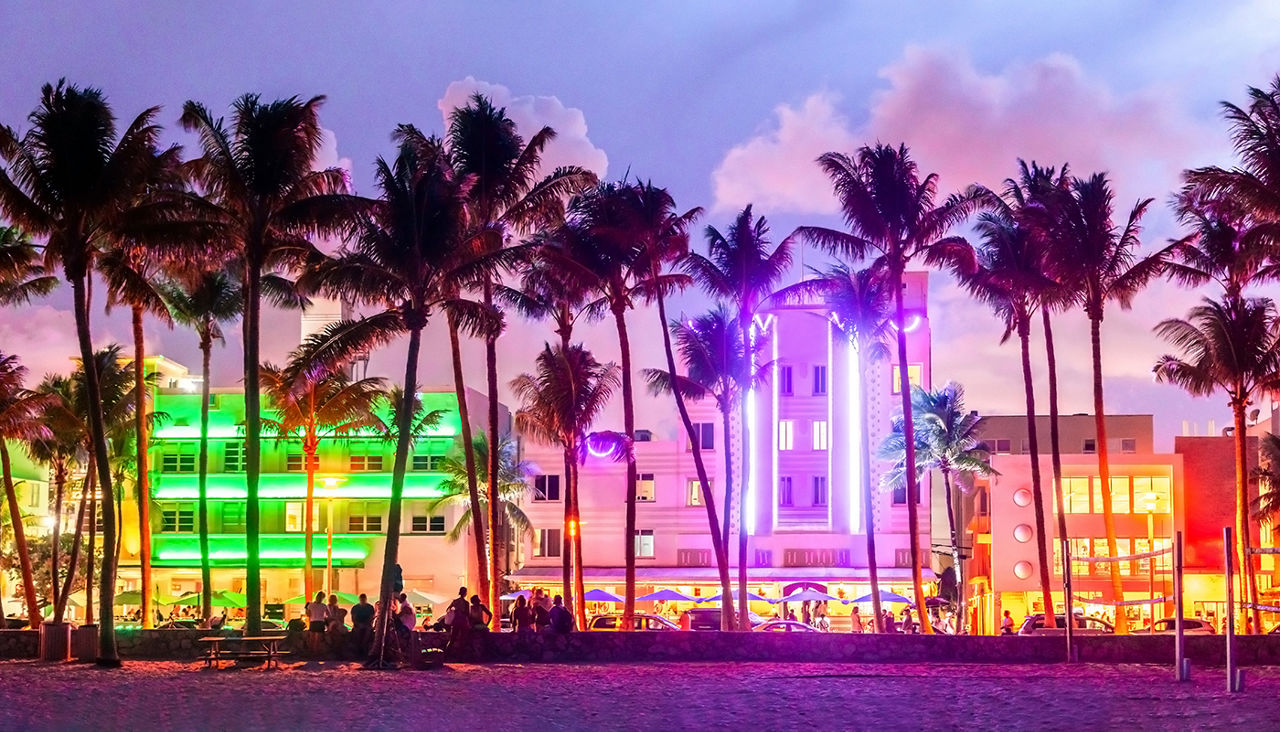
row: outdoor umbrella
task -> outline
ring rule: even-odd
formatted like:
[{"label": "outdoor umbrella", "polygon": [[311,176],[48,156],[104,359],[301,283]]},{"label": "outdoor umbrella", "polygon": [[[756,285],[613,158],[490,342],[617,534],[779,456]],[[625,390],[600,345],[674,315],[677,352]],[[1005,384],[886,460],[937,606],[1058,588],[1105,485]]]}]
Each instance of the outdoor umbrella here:
[{"label": "outdoor umbrella", "polygon": [[406,594],[410,603],[417,605],[434,605],[443,604],[449,601],[448,599],[416,590],[406,590]]},{"label": "outdoor umbrella", "polygon": [[506,601],[513,601],[520,597],[527,599],[531,597],[532,592],[528,590],[520,590],[518,591],[509,593],[500,596],[500,599]]},{"label": "outdoor umbrella", "polygon": [[140,590],[128,590],[116,594],[113,599],[113,604],[117,606],[122,605],[136,606],[142,604],[142,598]]},{"label": "outdoor umbrella", "polygon": [[602,589],[596,588],[586,592],[583,597],[583,601],[596,602],[621,603],[625,601],[619,596]]},{"label": "outdoor umbrella", "polygon": [[772,602],[779,603],[802,602],[824,602],[839,601],[839,598],[810,588],[801,590],[779,600]]},{"label": "outdoor umbrella", "polygon": [[[232,591],[215,590],[211,591],[211,607],[228,607],[237,608],[246,606],[247,600],[244,595]],[[200,605],[202,600],[200,592],[194,592],[174,600],[173,605],[191,606]]]},{"label": "outdoor umbrella", "polygon": [[[893,592],[885,590],[880,590],[880,601],[891,603],[903,603],[910,604],[911,602],[908,598]],[[872,596],[869,592],[868,594],[847,602],[858,603],[871,602]]]},{"label": "outdoor umbrella", "polygon": [[[747,592],[748,601],[760,601],[772,603],[779,602],[777,600],[766,598],[751,592]],[[705,598],[695,598],[697,602],[701,603],[710,602],[720,602],[720,592]],[[731,594],[731,599],[736,600],[739,594],[736,591]]]},{"label": "outdoor umbrella", "polygon": [[[359,600],[359,596],[351,593],[341,592],[332,592],[325,595],[325,603],[328,599],[328,594],[336,595],[340,603],[345,604],[356,604]],[[284,601],[284,604],[305,604],[311,600],[302,595]],[[233,594],[238,596],[238,593],[227,593]]]},{"label": "outdoor umbrella", "polygon": [[674,590],[664,588],[637,598],[640,601],[669,601],[692,602],[697,599]]}]

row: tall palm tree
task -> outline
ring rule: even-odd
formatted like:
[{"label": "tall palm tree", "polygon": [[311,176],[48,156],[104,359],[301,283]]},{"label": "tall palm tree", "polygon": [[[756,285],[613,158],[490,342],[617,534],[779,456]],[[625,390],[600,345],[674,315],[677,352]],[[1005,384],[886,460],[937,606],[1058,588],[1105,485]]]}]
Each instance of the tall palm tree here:
[{"label": "tall palm tree", "polygon": [[259,547],[260,521],[259,488],[261,468],[260,320],[263,275],[296,268],[317,253],[307,237],[342,233],[365,202],[349,194],[346,171],[336,168],[314,170],[324,134],[317,115],[324,98],[319,96],[303,101],[298,96],[264,104],[256,94],[247,94],[235,100],[230,126],[196,101],[185,102],[181,121],[184,128],[198,137],[201,156],[185,164],[190,175],[206,198],[198,213],[210,222],[227,256],[243,269],[243,339],[245,383],[246,563],[247,633],[256,634],[262,629],[261,566]]},{"label": "tall palm tree", "polygon": [[58,283],[57,278],[46,270],[41,263],[39,252],[20,229],[10,226],[0,226],[0,306],[25,304],[52,291]]},{"label": "tall palm tree", "polygon": [[85,449],[88,443],[85,422],[77,414],[73,405],[77,400],[76,385],[69,376],[49,374],[36,386],[35,393],[45,400],[42,416],[47,427],[40,436],[27,442],[27,452],[37,462],[48,466],[53,491],[52,502],[53,507],[50,548],[50,572],[51,604],[57,604],[60,585],[57,575],[60,551],[65,490],[72,481],[74,472],[86,463]]},{"label": "tall palm tree", "polygon": [[211,363],[212,348],[215,341],[224,342],[223,326],[239,319],[243,303],[243,293],[233,274],[226,270],[214,269],[195,273],[181,286],[172,282],[164,289],[164,296],[174,319],[196,332],[201,354],[201,402],[200,433],[197,462],[198,478],[197,523],[201,561],[201,617],[207,624],[212,616],[211,566],[209,559],[209,526],[207,485],[209,456],[208,439]]},{"label": "tall palm tree", "polygon": [[[380,196],[359,219],[355,239],[334,258],[304,274],[300,281],[304,290],[316,290],[381,310],[331,334],[328,361],[340,361],[359,351],[402,335],[409,337],[397,422],[389,515],[379,598],[385,621],[390,612],[394,572],[398,556],[403,489],[412,439],[422,332],[433,314],[442,310],[449,319],[452,345],[456,346],[458,327],[480,335],[493,326],[492,310],[460,298],[458,282],[473,276],[459,264],[468,245],[470,225],[466,205],[471,179],[457,177],[441,141],[427,137],[411,126],[403,125],[394,134],[399,149],[393,162],[380,158],[375,162],[375,178]],[[464,439],[471,433],[465,391],[458,392],[458,408]],[[376,664],[385,662],[385,633],[375,640]],[[477,544],[479,562],[484,566],[483,544]],[[479,514],[478,499],[471,508]]]},{"label": "tall palm tree", "polygon": [[1156,326],[1155,332],[1182,352],[1180,356],[1163,355],[1154,368],[1157,380],[1170,382],[1197,396],[1207,396],[1220,390],[1227,394],[1233,415],[1236,458],[1237,526],[1240,539],[1240,567],[1244,568],[1242,579],[1247,582],[1254,628],[1260,630],[1256,579],[1251,567],[1249,511],[1246,410],[1254,395],[1280,387],[1280,320],[1274,302],[1266,298],[1237,298],[1216,301],[1206,298],[1183,319],[1166,319]]},{"label": "tall palm tree", "polygon": [[[1051,291],[1057,284],[1044,274],[1044,245],[1035,230],[1018,222],[1018,210],[1001,198],[991,195],[986,202],[990,209],[979,215],[975,228],[981,240],[975,251],[976,266],[968,271],[956,272],[962,285],[977,299],[990,307],[1005,326],[1002,343],[1016,332],[1020,348],[1029,452],[1034,516],[1036,525],[1039,578],[1047,627],[1053,627],[1054,621],[1050,619],[1054,605],[1052,596],[1050,554],[1040,463],[1040,445],[1037,425],[1034,380],[1032,371],[1030,337],[1036,307],[1048,307],[1041,304],[1041,293]],[[959,549],[953,549],[959,579]],[[949,513],[954,508],[948,503]]]},{"label": "tall palm tree", "polygon": [[[684,367],[684,374],[656,369],[647,369],[643,372],[651,393],[666,395],[679,390],[682,399],[697,401],[710,397],[715,403],[720,414],[723,435],[730,435],[732,421],[740,388],[738,381],[743,373],[741,363],[745,357],[735,315],[724,305],[688,321],[672,320],[668,326]],[[733,592],[729,568],[727,540],[714,541],[716,535],[724,536],[717,524],[713,503],[705,500],[710,493],[710,486],[704,484],[702,488],[716,554],[722,589],[722,628],[731,631],[734,625],[732,602]],[[732,459],[727,436],[724,444],[726,484],[732,479]],[[690,434],[691,442],[697,435]]]},{"label": "tall palm tree", "polygon": [[[495,525],[513,528],[519,538],[525,538],[531,531],[531,522],[520,505],[529,491],[528,479],[532,471],[532,465],[519,457],[517,443],[510,437],[503,437],[497,449],[499,460],[499,510],[500,522]],[[461,455],[463,447],[459,444],[453,454],[446,456],[442,468],[447,476],[440,486],[443,495],[429,503],[429,509],[435,511],[456,506],[463,509],[447,536],[449,541],[455,542],[462,538],[474,522],[469,503],[466,464]],[[488,481],[489,443],[486,434],[474,435],[472,448],[476,455],[476,463],[482,470],[479,480]],[[482,507],[488,511],[487,503]]]},{"label": "tall palm tree", "polygon": [[1280,260],[1274,252],[1276,238],[1280,233],[1280,223],[1258,222],[1237,200],[1229,198],[1213,199],[1203,187],[1185,186],[1175,201],[1175,209],[1181,222],[1191,228],[1191,233],[1172,243],[1166,276],[1184,286],[1195,287],[1213,283],[1222,289],[1224,299],[1238,299],[1247,287],[1267,283],[1280,278]]},{"label": "tall palm tree", "polygon": [[[826,153],[817,160],[831,181],[849,232],[822,227],[799,227],[791,236],[809,242],[830,253],[857,260],[871,257],[883,268],[893,291],[897,329],[897,360],[901,376],[901,405],[904,416],[908,522],[914,593],[917,607],[924,607],[918,507],[920,489],[915,470],[914,424],[911,415],[906,336],[902,278],[908,266],[919,260],[931,265],[952,263],[970,251],[962,237],[947,236],[948,230],[967,219],[981,197],[975,190],[937,202],[937,174],[921,176],[905,145],[894,147],[882,144],[861,147],[853,157],[840,153]],[[920,614],[924,632],[933,633],[926,613]]]},{"label": "tall palm tree", "polygon": [[[770,251],[769,228],[765,216],[755,217],[749,204],[739,214],[724,233],[709,225],[704,232],[708,247],[707,255],[691,252],[681,265],[700,287],[717,300],[729,303],[735,308],[742,353],[755,354],[755,344],[753,322],[760,305],[767,299],[792,264],[792,243],[788,238]],[[744,464],[738,470],[740,500],[737,508],[739,521],[738,566],[740,627],[750,627],[747,587],[747,568],[748,536],[746,530],[747,445],[750,438],[745,395],[739,395],[739,430]],[[727,547],[732,506],[732,472],[726,474],[724,519],[722,534]],[[742,372],[736,381],[748,389],[755,363],[749,358],[741,364]],[[729,452],[729,435],[727,431],[724,439],[726,458]]]},{"label": "tall palm tree", "polygon": [[[490,245],[475,252],[479,258],[490,262],[483,270],[479,287],[484,305],[493,306],[500,271],[505,267],[499,250],[510,246],[512,237],[529,234],[541,227],[557,224],[562,217],[566,196],[596,182],[596,175],[576,166],[558,168],[539,180],[543,150],[556,134],[551,127],[543,127],[526,143],[503,108],[498,108],[478,92],[462,107],[454,109],[449,118],[448,148],[459,176],[473,178],[468,204],[474,229],[497,235],[480,239]],[[499,443],[498,377],[496,344],[501,328],[485,334],[488,442]],[[499,516],[498,451],[489,451],[486,471],[489,526],[496,526]],[[490,607],[499,607],[497,533],[491,530],[489,534],[488,567]],[[493,629],[497,630],[499,618],[493,617]]]},{"label": "tall palm tree", "polygon": [[[971,485],[974,476],[990,476],[996,473],[989,463],[990,451],[980,438],[983,419],[965,407],[963,386],[949,382],[939,390],[927,391],[918,387],[912,387],[913,417],[917,423],[916,438],[919,447],[917,468],[922,472],[936,468],[941,474],[944,482],[953,566],[960,591],[960,605],[964,606],[963,548],[960,530],[956,520],[954,487]],[[895,469],[885,476],[886,482],[901,483],[905,466],[902,420],[896,420],[884,447],[885,456],[895,460]],[[963,633],[965,613],[961,611],[957,633]]]},{"label": "tall palm tree", "polygon": [[859,374],[854,383],[857,393],[859,436],[858,444],[847,449],[858,451],[859,457],[862,501],[865,520],[866,545],[873,614],[871,619],[876,632],[883,632],[875,534],[875,500],[871,469],[871,436],[868,380],[867,373],[871,363],[889,358],[891,289],[883,269],[872,266],[858,271],[839,263],[822,270],[812,270],[815,277],[778,291],[774,298],[784,302],[798,302],[817,296],[830,308],[832,323],[855,353]]},{"label": "tall palm tree", "polygon": [[1197,189],[1203,195],[1215,201],[1233,201],[1246,215],[1259,222],[1280,223],[1280,114],[1280,74],[1272,80],[1268,88],[1248,87],[1248,103],[1242,106],[1222,101],[1223,115],[1229,124],[1238,164],[1230,168],[1211,166],[1185,171],[1184,179],[1188,186]]},{"label": "tall palm tree", "polygon": [[[6,164],[0,171],[0,212],[34,236],[45,238],[45,262],[61,264],[64,277],[71,283],[78,344],[82,363],[93,363],[88,283],[97,253],[110,242],[142,233],[136,226],[146,193],[161,183],[171,180],[179,157],[176,147],[157,155],[160,129],[154,122],[156,107],[142,112],[118,137],[114,113],[100,90],[60,83],[43,87],[41,101],[28,118],[32,127],[21,136],[8,127],[0,127],[0,156]],[[90,433],[100,488],[105,498],[114,496],[97,373],[90,366],[86,371],[90,411]],[[109,593],[102,593],[98,665],[113,667],[120,666]],[[112,500],[104,500],[103,526],[108,545],[116,543],[117,519]],[[117,566],[110,551],[104,555],[101,579],[105,587],[114,587]]]},{"label": "tall palm tree", "polygon": [[571,594],[568,583],[564,588],[580,628],[586,628],[585,605],[581,600],[584,594],[583,559],[579,516],[577,512],[578,469],[591,425],[603,410],[620,383],[619,368],[611,363],[601,363],[580,344],[564,348],[547,344],[535,360],[535,372],[521,374],[510,383],[511,389],[521,405],[515,416],[516,429],[523,435],[542,444],[558,444],[562,449],[569,469],[565,476],[567,509],[564,532],[573,538],[573,589]]},{"label": "tall palm tree", "polygon": [[[1122,228],[1113,223],[1114,197],[1105,173],[1097,173],[1087,178],[1072,177],[1067,188],[1054,195],[1052,205],[1050,265],[1060,284],[1076,294],[1090,322],[1094,411],[1101,496],[1109,555],[1118,556],[1111,490],[1102,365],[1101,328],[1107,303],[1115,302],[1127,310],[1137,293],[1163,271],[1171,249],[1166,248],[1144,256],[1139,255],[1141,220],[1152,199],[1141,200],[1131,209]],[[1113,561],[1110,565],[1112,601],[1124,599],[1119,564]],[[1116,612],[1116,633],[1128,634],[1128,623],[1124,612]]]},{"label": "tall palm tree", "polygon": [[[342,367],[330,367],[316,358],[316,352],[325,346],[330,331],[346,327],[340,323],[310,337],[292,353],[283,368],[265,363],[261,369],[262,382],[275,418],[263,420],[264,431],[280,440],[297,440],[301,443],[306,473],[306,494],[304,520],[304,595],[312,598],[314,590],[313,561],[313,517],[315,477],[319,462],[318,451],[322,440],[338,440],[359,436],[361,432],[377,433],[385,426],[373,410],[385,397],[385,381],[380,378],[351,379]],[[326,577],[326,590],[330,590],[330,578]]]},{"label": "tall palm tree", "polygon": [[14,551],[17,556],[20,567],[27,613],[31,628],[39,628],[40,615],[35,586],[34,573],[16,493],[9,450],[9,442],[29,444],[52,437],[52,432],[45,418],[51,397],[26,390],[24,383],[28,371],[14,355],[0,354],[0,468],[3,472],[5,496],[13,534]]}]

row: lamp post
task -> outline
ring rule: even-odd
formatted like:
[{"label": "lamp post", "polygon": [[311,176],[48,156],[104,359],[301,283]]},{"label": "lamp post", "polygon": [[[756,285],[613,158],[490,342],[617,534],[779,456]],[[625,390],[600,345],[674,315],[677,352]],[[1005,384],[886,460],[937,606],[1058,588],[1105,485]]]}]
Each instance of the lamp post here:
[{"label": "lamp post", "polygon": [[325,583],[326,593],[334,592],[333,561],[333,526],[334,522],[333,505],[335,494],[338,488],[344,480],[340,478],[324,478],[323,480],[326,502],[326,562]]}]

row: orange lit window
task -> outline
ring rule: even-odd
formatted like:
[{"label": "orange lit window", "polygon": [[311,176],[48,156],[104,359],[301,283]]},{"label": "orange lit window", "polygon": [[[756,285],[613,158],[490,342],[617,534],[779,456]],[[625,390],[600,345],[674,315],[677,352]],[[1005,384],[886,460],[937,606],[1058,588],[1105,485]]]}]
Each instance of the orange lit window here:
[{"label": "orange lit window", "polygon": [[[915,386],[921,386],[923,375],[923,365],[916,363],[908,365],[908,377],[911,384]],[[901,393],[901,387],[900,370],[898,365],[894,364],[892,368],[892,390],[894,394]]]}]

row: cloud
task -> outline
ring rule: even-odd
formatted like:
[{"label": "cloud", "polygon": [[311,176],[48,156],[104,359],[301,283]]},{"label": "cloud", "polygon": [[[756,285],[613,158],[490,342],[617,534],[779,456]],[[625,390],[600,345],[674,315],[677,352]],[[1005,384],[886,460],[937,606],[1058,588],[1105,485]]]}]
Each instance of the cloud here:
[{"label": "cloud", "polygon": [[488,97],[496,107],[505,107],[507,115],[516,122],[518,130],[526,139],[544,126],[550,126],[557,132],[556,138],[545,147],[542,163],[543,175],[548,174],[558,166],[579,165],[604,179],[609,161],[604,151],[593,144],[589,138],[585,116],[581,109],[566,106],[557,96],[513,95],[508,87],[469,77],[450,83],[437,105],[447,128],[449,114],[455,109],[466,105],[472,95],[478,93]]}]

